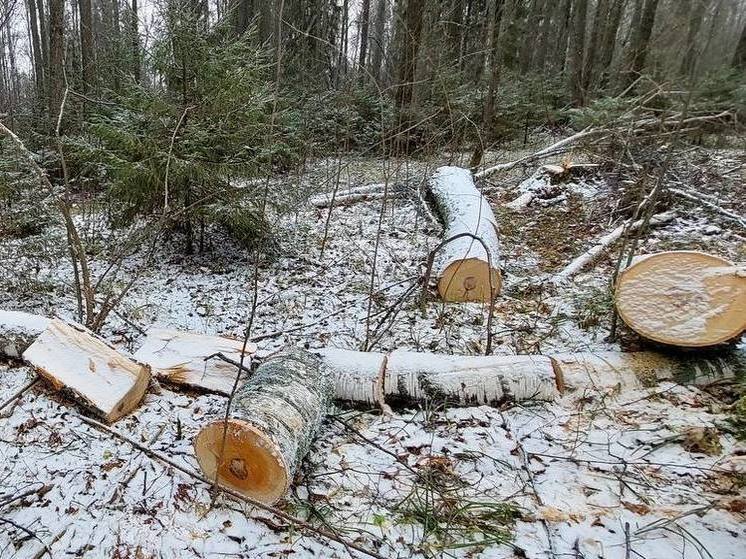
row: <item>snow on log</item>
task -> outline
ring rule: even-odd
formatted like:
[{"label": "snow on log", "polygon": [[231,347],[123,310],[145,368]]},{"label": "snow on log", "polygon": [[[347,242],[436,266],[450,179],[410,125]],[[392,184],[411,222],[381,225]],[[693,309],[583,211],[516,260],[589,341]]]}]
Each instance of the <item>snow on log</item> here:
[{"label": "snow on log", "polygon": [[552,356],[557,374],[562,377],[565,387],[569,390],[578,390],[590,387],[599,388],[637,389],[643,387],[649,387],[660,381],[670,381],[682,384],[705,385],[732,379],[746,371],[746,351],[741,350],[722,353],[716,356],[679,355],[655,352],[632,352],[628,353],[612,352],[556,354]]},{"label": "snow on log", "polygon": [[230,418],[227,423],[222,420],[212,422],[200,430],[195,440],[196,457],[206,477],[232,489],[264,503],[273,503],[285,494],[325,415],[332,400],[334,387],[327,370],[321,366],[318,357],[302,350],[293,348],[270,358],[258,368],[253,377],[236,392]]},{"label": "snow on log", "polygon": [[[438,290],[443,300],[450,301],[477,301],[490,302],[499,291],[501,284],[497,222],[488,201],[476,188],[470,171],[457,167],[439,167],[427,183],[438,212],[444,224],[444,244],[437,253],[434,268],[438,282]],[[482,242],[472,237],[477,236]]]},{"label": "snow on log", "polygon": [[327,369],[334,383],[334,392],[336,400],[365,404],[379,404],[383,399],[383,381],[385,369],[387,362],[387,355],[375,352],[365,352],[334,348],[324,348],[313,351],[321,358],[323,366]]},{"label": "snow on log", "polygon": [[390,404],[420,402],[426,400],[464,406],[483,405],[495,406],[508,401],[538,400],[543,401],[552,401],[558,396],[562,386],[557,384],[551,359],[545,356],[533,355],[511,356],[468,356],[440,355],[402,351],[396,351],[389,355],[384,381],[384,392],[387,400]]},{"label": "snow on log", "polygon": [[505,207],[514,211],[521,211],[530,205],[537,197],[545,204],[555,203],[563,199],[563,194],[566,189],[561,183],[566,182],[575,177],[584,175],[590,170],[599,167],[594,164],[576,164],[568,162],[559,165],[542,165],[532,176],[525,180],[518,186],[518,191],[522,193],[513,200],[505,204]]},{"label": "snow on log", "polygon": [[[644,220],[640,220],[630,223],[629,219],[609,233],[597,240],[591,248],[571,261],[567,266],[554,277],[554,282],[559,282],[569,280],[579,273],[585,268],[597,260],[606,250],[623,236],[626,231],[633,231],[642,226]],[[675,216],[675,212],[664,212],[653,216],[649,219],[649,226],[657,226],[671,221]]]},{"label": "snow on log", "polygon": [[18,311],[4,311],[0,310],[0,356],[15,358],[19,358],[22,354],[41,334],[46,329],[49,324],[49,319],[40,316]]},{"label": "snow on log", "polygon": [[384,199],[384,194],[390,199],[402,197],[407,192],[404,184],[389,183],[387,190],[386,183],[374,183],[376,184],[363,185],[333,192],[326,192],[312,196],[309,200],[310,205],[320,209],[327,208],[331,206],[347,206],[362,202]]},{"label": "snow on log", "polygon": [[99,338],[81,326],[70,324],[58,319],[51,319],[45,331],[23,352],[23,358],[45,379],[57,390],[61,390],[108,422],[112,422],[133,410],[141,401],[149,384],[151,376],[149,367],[123,355]]},{"label": "snow on log", "polygon": [[[227,395],[231,393],[238,371],[237,364],[241,362],[241,354],[244,341],[218,336],[212,336],[167,329],[151,329],[147,333],[144,343],[134,355],[136,359],[150,365],[153,373],[159,380],[164,380],[170,383],[181,384]],[[243,365],[248,368],[250,364],[250,355],[256,352],[256,344],[249,343],[246,347],[246,357]]]},{"label": "snow on log", "polygon": [[620,316],[627,325],[643,337],[663,344],[681,347],[706,347],[728,342],[740,336],[746,329],[746,265],[738,266],[722,258],[704,253],[692,251],[675,251],[658,253],[639,260],[620,274],[615,291],[615,304]]}]

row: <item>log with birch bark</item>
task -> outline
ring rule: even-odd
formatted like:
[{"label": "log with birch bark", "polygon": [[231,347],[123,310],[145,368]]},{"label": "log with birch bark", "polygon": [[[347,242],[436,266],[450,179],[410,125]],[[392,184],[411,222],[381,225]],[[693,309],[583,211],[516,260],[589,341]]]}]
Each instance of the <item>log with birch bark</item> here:
[{"label": "log with birch bark", "polygon": [[488,201],[477,189],[470,171],[457,167],[439,167],[428,181],[428,189],[438,213],[444,225],[443,242],[435,254],[434,269],[441,298],[446,301],[474,301],[491,302],[500,290],[501,276],[499,265],[499,249],[497,221]]},{"label": "log with birch bark", "polygon": [[20,358],[23,353],[41,334],[46,329],[49,324],[49,319],[41,316],[19,311],[8,311],[0,310],[0,356],[12,358]]},{"label": "log with birch bark", "polygon": [[717,256],[695,251],[673,251],[648,255],[638,260],[620,273],[615,290],[615,304],[620,317],[633,330],[645,338],[666,345],[694,348],[709,347],[729,342],[739,337],[746,329],[746,262],[738,265]]},{"label": "log with birch bark", "polygon": [[294,347],[266,360],[247,383],[238,389],[232,400],[229,419],[211,422],[199,431],[194,444],[197,459],[206,477],[261,502],[271,504],[281,498],[286,492],[332,401],[334,386],[326,368],[320,366],[319,357]]},{"label": "log with birch bark", "polygon": [[37,373],[55,388],[108,422],[113,422],[137,407],[142,399],[148,387],[151,375],[149,366],[125,356],[96,335],[79,325],[67,323],[59,319],[51,319],[47,327],[23,353],[23,359],[33,366]]}]

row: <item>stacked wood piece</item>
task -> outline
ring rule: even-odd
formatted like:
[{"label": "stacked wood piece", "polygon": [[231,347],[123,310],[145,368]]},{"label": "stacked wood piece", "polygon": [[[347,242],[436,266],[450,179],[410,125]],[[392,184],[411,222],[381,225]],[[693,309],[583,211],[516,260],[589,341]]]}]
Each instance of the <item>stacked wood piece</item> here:
[{"label": "stacked wood piece", "polygon": [[434,265],[434,271],[438,281],[438,290],[441,298],[447,301],[474,301],[491,302],[500,290],[501,280],[499,265],[499,249],[497,221],[488,201],[477,189],[470,171],[461,167],[439,167],[428,181],[428,189],[438,213],[444,225],[443,244],[438,248]]}]

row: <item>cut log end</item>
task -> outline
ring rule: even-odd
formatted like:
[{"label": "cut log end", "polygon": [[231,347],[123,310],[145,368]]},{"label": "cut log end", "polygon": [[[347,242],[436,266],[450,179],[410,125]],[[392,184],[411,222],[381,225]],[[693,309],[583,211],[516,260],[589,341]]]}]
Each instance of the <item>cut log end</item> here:
[{"label": "cut log end", "polygon": [[262,503],[274,503],[286,493],[289,483],[288,468],[271,439],[264,433],[246,421],[231,418],[228,422],[222,461],[220,459],[225,422],[217,421],[209,424],[200,431],[195,440],[195,454],[205,476],[212,481],[217,477],[219,483]]},{"label": "cut log end", "polygon": [[693,348],[708,347],[726,343],[739,337],[746,329],[746,278],[740,277],[736,266],[727,260],[708,254],[692,251],[675,251],[655,254],[642,259],[625,270],[620,276],[616,289],[616,306],[620,316],[629,327],[645,338],[665,345]]},{"label": "cut log end", "polygon": [[438,290],[442,300],[454,302],[482,302],[489,303],[500,291],[502,281],[500,271],[494,268],[490,270],[488,263],[475,257],[468,259],[455,261],[445,268],[438,281]]}]

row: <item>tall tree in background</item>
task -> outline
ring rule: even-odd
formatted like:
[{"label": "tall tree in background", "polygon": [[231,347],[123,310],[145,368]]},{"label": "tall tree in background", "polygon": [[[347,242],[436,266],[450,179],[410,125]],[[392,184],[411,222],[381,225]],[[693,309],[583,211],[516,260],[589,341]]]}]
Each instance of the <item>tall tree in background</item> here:
[{"label": "tall tree in background", "polygon": [[746,27],[745,25],[740,35],[740,37],[732,62],[732,66],[737,69],[746,71]]},{"label": "tall tree in background", "polygon": [[63,96],[65,79],[64,74],[64,12],[65,8],[64,4],[64,0],[49,0],[49,6],[50,22],[49,26],[50,34],[49,43],[50,47],[49,68],[49,103],[48,107],[51,120],[53,122],[59,112]]},{"label": "tall tree in background", "polygon": [[140,56],[139,33],[139,25],[138,0],[132,0],[130,18],[131,47],[132,65],[132,71],[135,83],[140,83],[141,65]]},{"label": "tall tree in background", "polygon": [[406,3],[400,29],[400,49],[396,72],[397,84],[395,99],[397,110],[401,111],[409,106],[412,100],[416,68],[421,38],[424,0],[401,0]]},{"label": "tall tree in background", "polygon": [[617,42],[617,37],[620,25],[626,4],[626,0],[611,0],[612,4],[609,10],[600,47],[598,63],[601,73],[599,84],[599,89],[605,89],[610,75],[609,69],[613,60]]},{"label": "tall tree in background", "polygon": [[598,49],[608,18],[609,0],[598,0],[596,6],[585,56],[582,83],[583,92],[588,90],[595,76],[596,64],[598,59],[599,49]]},{"label": "tall tree in background", "polygon": [[31,46],[37,95],[40,99],[44,99],[45,69],[41,47],[41,42],[39,34],[39,26],[35,0],[26,0],[29,23],[29,29],[31,37]]},{"label": "tall tree in background", "polygon": [[[624,83],[625,89],[631,85],[642,73],[645,67],[659,0],[638,0],[633,21],[632,34],[629,53],[629,71]],[[635,26],[635,19],[639,23]]]},{"label": "tall tree in background", "polygon": [[361,79],[365,79],[368,43],[368,39],[370,15],[370,0],[363,0],[360,18],[359,49],[358,68],[360,73]]},{"label": "tall tree in background", "polygon": [[81,58],[83,84],[85,93],[93,87],[96,76],[95,67],[95,58],[93,36],[93,17],[91,0],[78,0],[79,11],[80,15]]},{"label": "tall tree in background", "polygon": [[379,84],[381,83],[384,54],[386,47],[386,35],[385,35],[388,11],[387,8],[387,0],[377,0],[376,9],[371,43],[370,72]]},{"label": "tall tree in background", "polygon": [[570,90],[573,102],[577,105],[583,105],[585,96],[583,85],[584,81],[583,74],[585,45],[586,23],[588,3],[587,0],[574,0],[572,14],[572,29],[570,35],[569,64],[568,73]]},{"label": "tall tree in background", "polygon": [[697,57],[697,44],[696,39],[702,24],[709,2],[708,0],[693,0],[694,5],[689,7],[688,29],[685,47],[685,51],[680,70],[682,75],[689,76],[693,74],[695,69]]}]

